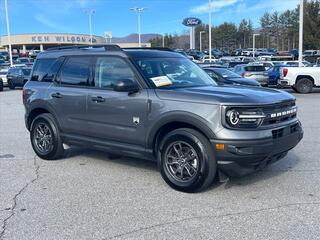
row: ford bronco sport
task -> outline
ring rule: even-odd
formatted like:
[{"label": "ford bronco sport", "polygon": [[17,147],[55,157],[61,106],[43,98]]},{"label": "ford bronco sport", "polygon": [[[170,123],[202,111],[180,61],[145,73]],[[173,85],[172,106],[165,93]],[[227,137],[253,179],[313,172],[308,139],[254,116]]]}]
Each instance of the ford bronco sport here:
[{"label": "ford bronco sport", "polygon": [[168,49],[122,49],[115,45],[85,46],[62,47],[45,51],[39,54],[34,65],[30,79],[24,87],[23,98],[26,112],[25,117],[26,126],[29,131],[33,149],[40,158],[50,160],[61,158],[64,152],[64,146],[84,146],[117,154],[157,161],[163,179],[172,187],[181,191],[191,192],[205,189],[213,182],[218,173],[229,176],[244,175],[261,168],[284,157],[290,149],[294,148],[302,138],[303,132],[297,116],[297,109],[294,97],[286,92],[258,87],[218,86],[201,68],[185,57]]}]

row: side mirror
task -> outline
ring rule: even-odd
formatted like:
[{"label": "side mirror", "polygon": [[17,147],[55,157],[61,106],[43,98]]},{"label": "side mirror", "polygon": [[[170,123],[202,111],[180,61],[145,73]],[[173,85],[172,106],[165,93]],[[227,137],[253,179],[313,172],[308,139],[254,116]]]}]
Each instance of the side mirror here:
[{"label": "side mirror", "polygon": [[122,80],[118,80],[113,86],[113,90],[116,91],[121,92],[125,92],[132,93],[137,92],[139,91],[139,87],[137,83],[134,81],[129,79],[126,79]]}]

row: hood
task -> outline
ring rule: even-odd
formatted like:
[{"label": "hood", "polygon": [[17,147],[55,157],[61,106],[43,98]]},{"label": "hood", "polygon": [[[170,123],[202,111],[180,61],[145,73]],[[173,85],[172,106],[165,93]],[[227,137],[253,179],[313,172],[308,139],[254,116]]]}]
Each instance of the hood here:
[{"label": "hood", "polygon": [[245,78],[227,78],[228,81],[230,81],[244,85],[256,86],[260,86],[259,82],[253,79]]},{"label": "hood", "polygon": [[239,105],[263,105],[277,103],[287,101],[295,100],[294,96],[288,93],[283,91],[260,87],[239,86],[229,85],[225,85],[221,86],[209,86],[203,87],[172,89],[174,90],[157,89],[155,90],[158,97],[161,99],[190,102],[196,102],[210,104],[216,104]]}]

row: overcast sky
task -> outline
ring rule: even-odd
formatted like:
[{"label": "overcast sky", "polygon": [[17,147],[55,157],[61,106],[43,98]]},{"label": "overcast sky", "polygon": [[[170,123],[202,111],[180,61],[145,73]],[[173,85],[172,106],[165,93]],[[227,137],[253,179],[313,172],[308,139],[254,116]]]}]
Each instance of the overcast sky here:
[{"label": "overcast sky", "polygon": [[[32,33],[89,33],[88,16],[84,13],[84,9],[95,9],[95,13],[93,16],[93,34],[102,35],[106,32],[112,32],[114,36],[121,37],[137,31],[137,19],[135,14],[128,9],[137,6],[146,8],[141,17],[141,33],[180,33],[187,28],[181,24],[183,18],[190,16],[195,16],[200,18],[204,23],[208,22],[208,0],[8,0],[8,4],[11,30],[11,34]],[[255,26],[259,26],[259,17],[266,11],[272,11],[276,10],[281,12],[287,9],[294,9],[300,0],[212,0],[213,7],[212,12],[213,12],[212,23],[215,25],[220,24],[226,21],[237,23],[244,18],[251,18]],[[4,0],[0,0],[1,2],[0,35],[6,35],[4,8]]]}]

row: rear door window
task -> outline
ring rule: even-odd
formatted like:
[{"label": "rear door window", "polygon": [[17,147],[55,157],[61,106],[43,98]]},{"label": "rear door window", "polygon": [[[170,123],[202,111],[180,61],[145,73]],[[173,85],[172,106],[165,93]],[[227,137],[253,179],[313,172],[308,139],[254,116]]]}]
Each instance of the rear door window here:
[{"label": "rear door window", "polygon": [[91,73],[90,75],[91,63],[91,57],[72,57],[68,59],[67,59],[65,63],[62,67],[60,73],[59,79],[61,84],[66,85],[80,86],[84,86],[88,85],[89,80]]},{"label": "rear door window", "polygon": [[265,67],[263,66],[246,66],[245,69],[245,71],[256,72],[261,72],[266,71]]}]

